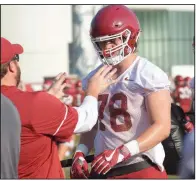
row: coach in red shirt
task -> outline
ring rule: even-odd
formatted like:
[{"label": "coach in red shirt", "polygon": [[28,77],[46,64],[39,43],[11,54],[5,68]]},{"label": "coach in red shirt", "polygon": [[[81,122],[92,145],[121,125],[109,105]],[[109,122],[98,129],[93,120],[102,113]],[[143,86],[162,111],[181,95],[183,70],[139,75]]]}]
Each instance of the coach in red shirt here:
[{"label": "coach in red shirt", "polygon": [[22,123],[21,144],[21,150],[18,170],[19,172],[19,178],[64,178],[59,159],[57,149],[56,141],[64,141],[74,133],[79,133],[89,131],[96,123],[98,114],[97,109],[98,104],[97,99],[98,94],[104,90],[115,81],[110,79],[116,70],[115,68],[111,72],[112,66],[104,66],[98,70],[89,82],[88,86],[87,95],[80,107],[75,108],[67,106],[59,100],[63,95],[63,88],[67,85],[63,84],[65,78],[65,74],[60,74],[56,79],[56,81],[48,91],[30,92],[24,92],[18,89],[17,87],[20,81],[20,77],[21,73],[18,61],[19,61],[19,54],[23,53],[23,49],[21,45],[17,44],[12,44],[4,38],[1,38],[1,91],[6,96],[14,103],[20,114]]}]

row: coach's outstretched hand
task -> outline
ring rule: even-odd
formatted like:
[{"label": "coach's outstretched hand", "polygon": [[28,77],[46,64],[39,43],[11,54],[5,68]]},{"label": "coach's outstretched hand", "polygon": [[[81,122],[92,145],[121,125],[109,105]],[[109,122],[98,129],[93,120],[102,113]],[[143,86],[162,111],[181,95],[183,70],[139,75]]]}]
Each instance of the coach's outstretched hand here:
[{"label": "coach's outstretched hand", "polygon": [[[106,88],[117,81],[112,79],[112,78],[114,74],[115,74],[117,70],[116,68],[112,69],[112,66],[108,65],[104,65],[89,79],[87,88],[86,93],[88,95],[89,95],[93,96],[97,98],[99,93],[103,92]],[[59,74],[58,74],[50,88],[49,88],[47,92],[52,95],[61,100],[65,97],[64,88],[65,88],[69,85],[66,83],[65,84],[66,75],[65,73],[61,73]]]},{"label": "coach's outstretched hand", "polygon": [[97,98],[99,93],[103,92],[106,89],[112,84],[113,84],[117,81],[115,80],[113,80],[112,77],[116,72],[117,70],[116,68],[112,69],[112,66],[108,65],[104,65],[89,79],[87,88],[86,92],[88,96],[89,95],[93,96]]},{"label": "coach's outstretched hand", "polygon": [[64,90],[65,87],[67,87],[67,83],[65,83],[66,75],[66,73],[59,73],[56,77],[53,83],[47,91],[50,94],[61,100],[63,99],[65,95]]}]

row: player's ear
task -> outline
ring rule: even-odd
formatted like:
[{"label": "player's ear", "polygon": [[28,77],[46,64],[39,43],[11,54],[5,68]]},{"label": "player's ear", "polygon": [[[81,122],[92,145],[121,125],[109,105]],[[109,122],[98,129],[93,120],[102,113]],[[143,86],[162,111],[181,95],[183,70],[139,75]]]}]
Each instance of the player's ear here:
[{"label": "player's ear", "polygon": [[17,71],[17,66],[15,61],[11,61],[9,64],[9,71],[13,73]]}]

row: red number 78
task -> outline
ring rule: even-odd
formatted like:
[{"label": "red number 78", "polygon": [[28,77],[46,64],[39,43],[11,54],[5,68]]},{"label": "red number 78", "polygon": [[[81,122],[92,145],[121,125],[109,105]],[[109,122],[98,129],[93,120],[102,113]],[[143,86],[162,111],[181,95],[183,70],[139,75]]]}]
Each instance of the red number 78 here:
[{"label": "red number 78", "polygon": [[[107,104],[109,95],[110,94],[105,94],[99,95],[98,100],[99,101],[101,102],[99,108],[99,118],[98,116],[99,121],[101,121],[104,119],[104,110],[106,106],[107,105],[109,110],[110,124],[112,129],[116,132],[128,131],[131,127],[132,126],[131,117],[129,113],[127,112],[128,108],[127,103],[127,97],[125,94],[121,93],[115,93],[110,99],[108,104]],[[119,116],[122,116],[124,119],[124,123],[121,124],[117,124],[117,120]],[[121,107],[117,108],[115,106],[116,101],[121,101]],[[100,130],[104,131],[105,129],[105,125],[101,122],[100,123]]]}]

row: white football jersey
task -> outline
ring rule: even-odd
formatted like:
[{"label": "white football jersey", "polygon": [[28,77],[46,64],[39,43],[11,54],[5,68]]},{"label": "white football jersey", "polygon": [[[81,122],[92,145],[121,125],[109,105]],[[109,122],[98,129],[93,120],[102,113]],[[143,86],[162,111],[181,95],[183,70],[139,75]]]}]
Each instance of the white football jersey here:
[{"label": "white football jersey", "polygon": [[[170,83],[166,74],[159,68],[150,62],[146,59],[138,56],[131,66],[121,75],[118,78],[118,82],[110,86],[107,90],[100,94],[98,99],[99,101],[99,129],[95,138],[94,142],[95,152],[95,156],[107,149],[114,149],[119,146],[133,140],[137,139],[151,124],[147,114],[145,103],[145,97],[152,92],[157,91],[163,89],[169,89]],[[161,142],[153,148],[141,154],[143,154],[147,156],[163,170],[163,163],[165,155]],[[142,161],[143,159],[140,154],[132,157],[128,160],[117,165],[117,167],[134,163]],[[98,70],[94,69],[83,81],[83,87],[85,90],[89,78]]]}]

